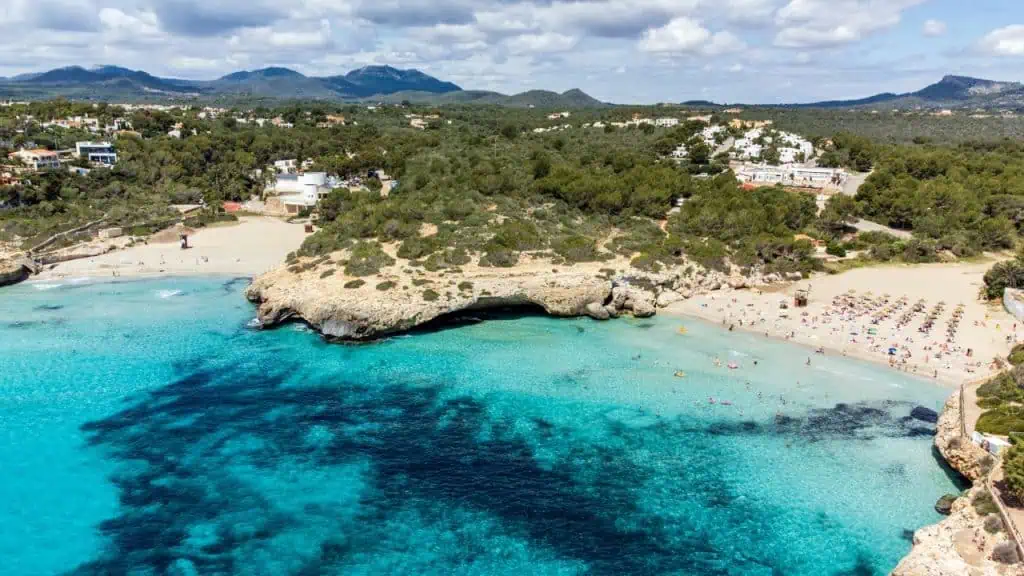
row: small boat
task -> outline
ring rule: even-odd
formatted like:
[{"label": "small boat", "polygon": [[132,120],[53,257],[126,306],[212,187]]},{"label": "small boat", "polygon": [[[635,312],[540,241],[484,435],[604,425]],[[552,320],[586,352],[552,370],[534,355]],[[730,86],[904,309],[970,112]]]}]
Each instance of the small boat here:
[{"label": "small boat", "polygon": [[679,378],[685,378],[687,374],[683,371],[679,370],[674,373],[674,377]]},{"label": "small boat", "polygon": [[728,364],[728,368],[732,370],[738,369],[739,367],[739,365],[738,364],[734,362],[731,362]]},{"label": "small boat", "polygon": [[733,404],[733,402],[732,401],[724,400],[720,402],[721,405],[728,406],[732,406]]},{"label": "small boat", "polygon": [[687,333],[688,332],[686,327],[685,326],[681,326],[680,328],[679,326],[678,333],[681,335],[686,335]]}]

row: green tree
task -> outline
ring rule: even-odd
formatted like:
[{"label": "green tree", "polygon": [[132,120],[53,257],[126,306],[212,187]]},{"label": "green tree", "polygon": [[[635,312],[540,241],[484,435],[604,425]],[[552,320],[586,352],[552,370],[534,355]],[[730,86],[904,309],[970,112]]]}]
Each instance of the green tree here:
[{"label": "green tree", "polygon": [[833,237],[837,237],[843,233],[848,227],[857,221],[858,208],[857,203],[854,198],[844,194],[834,194],[827,202],[825,208],[819,216],[820,225],[824,231]]}]

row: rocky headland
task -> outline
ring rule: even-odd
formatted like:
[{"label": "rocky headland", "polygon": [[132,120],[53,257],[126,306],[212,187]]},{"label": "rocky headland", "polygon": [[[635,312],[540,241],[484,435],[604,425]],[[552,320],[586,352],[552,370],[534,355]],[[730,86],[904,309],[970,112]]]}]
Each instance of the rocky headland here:
[{"label": "rocky headland", "polygon": [[303,321],[330,339],[364,341],[399,333],[452,314],[492,308],[531,307],[557,317],[587,316],[603,321],[626,313],[642,318],[655,315],[658,309],[690,297],[695,293],[716,290],[725,286],[744,287],[751,281],[746,278],[705,271],[694,266],[678,267],[656,273],[633,269],[626,260],[561,265],[525,257],[516,266],[505,268],[479,266],[476,262],[439,270],[429,270],[400,259],[371,275],[359,277],[344,274],[344,253],[325,258],[296,260],[256,279],[247,290],[247,297],[258,306],[257,317],[262,327],[270,327],[289,321]]},{"label": "rocky headland", "polygon": [[892,572],[893,576],[1024,576],[1024,566],[1000,562],[999,558],[1015,547],[992,504],[986,477],[994,461],[990,455],[963,436],[960,424],[961,413],[960,394],[957,390],[947,401],[937,423],[935,445],[949,465],[974,483],[973,486],[948,505],[949,516],[937,524],[922,528],[914,534],[912,550]]},{"label": "rocky headland", "polygon": [[4,260],[0,260],[0,287],[15,284],[23,281],[27,279],[34,273],[38,273],[38,265],[28,258],[20,257]]}]

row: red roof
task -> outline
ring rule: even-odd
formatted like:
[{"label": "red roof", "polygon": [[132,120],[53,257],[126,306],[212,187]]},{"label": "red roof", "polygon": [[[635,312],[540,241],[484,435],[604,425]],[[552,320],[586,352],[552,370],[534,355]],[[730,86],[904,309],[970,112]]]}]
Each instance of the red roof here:
[{"label": "red roof", "polygon": [[225,212],[239,212],[242,208],[242,204],[235,202],[223,202],[222,207]]}]

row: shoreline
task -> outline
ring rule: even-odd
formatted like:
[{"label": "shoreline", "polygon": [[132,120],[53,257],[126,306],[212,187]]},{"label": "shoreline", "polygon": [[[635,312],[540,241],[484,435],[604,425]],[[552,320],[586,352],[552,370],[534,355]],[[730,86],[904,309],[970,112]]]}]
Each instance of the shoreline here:
[{"label": "shoreline", "polygon": [[[795,345],[808,351],[809,358],[813,361],[815,357],[822,355],[815,352],[818,347],[823,348],[827,356],[837,356],[865,362],[875,366],[891,368],[888,363],[883,361],[875,355],[867,354],[858,350],[842,350],[828,344],[819,344],[793,338],[788,338],[782,335],[755,329],[748,325],[733,325],[733,329],[750,335],[780,343]],[[695,320],[713,325],[727,331],[729,326],[709,314],[703,315],[687,309],[679,305],[673,305],[659,311],[659,315],[675,318]],[[961,381],[953,376],[940,371],[938,378],[910,371],[894,370],[904,376],[909,377],[939,385],[943,388],[951,389],[960,385]]]},{"label": "shoreline", "polygon": [[238,223],[227,226],[214,226],[201,229],[189,238],[190,248],[182,251],[177,242],[160,242],[149,238],[146,242],[118,248],[102,254],[80,258],[46,266],[40,273],[29,278],[26,282],[57,281],[84,277],[102,279],[168,277],[181,276],[245,276],[253,278],[281,267],[288,254],[298,249],[307,236],[302,225],[288,223],[270,217],[242,217]]}]

